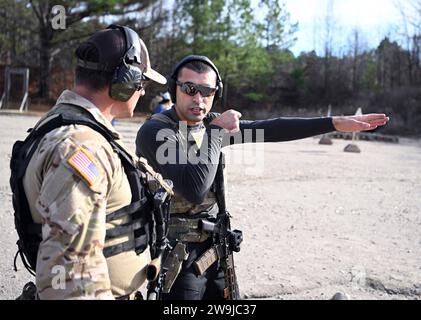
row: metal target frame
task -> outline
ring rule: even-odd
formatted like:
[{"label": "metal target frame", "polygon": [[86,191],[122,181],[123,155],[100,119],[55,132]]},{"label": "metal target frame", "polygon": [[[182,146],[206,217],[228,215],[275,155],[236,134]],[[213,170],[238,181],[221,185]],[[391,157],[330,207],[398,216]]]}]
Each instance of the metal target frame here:
[{"label": "metal target frame", "polygon": [[9,102],[11,85],[11,75],[23,75],[23,84],[22,88],[24,93],[19,109],[20,112],[27,111],[28,109],[28,99],[29,77],[29,68],[18,68],[10,67],[6,66],[5,70],[4,79],[5,79],[4,86],[4,91],[2,96],[0,100],[0,109],[6,109]]}]

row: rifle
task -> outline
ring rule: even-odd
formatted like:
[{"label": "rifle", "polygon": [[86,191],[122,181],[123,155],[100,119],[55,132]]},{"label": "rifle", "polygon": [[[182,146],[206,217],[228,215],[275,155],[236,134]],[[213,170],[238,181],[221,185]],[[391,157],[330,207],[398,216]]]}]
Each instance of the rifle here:
[{"label": "rifle", "polygon": [[[150,245],[151,263],[147,266],[146,275],[148,281],[147,290],[147,300],[159,300],[161,297],[162,289],[165,282],[166,269],[162,267],[162,262],[171,250],[167,237],[168,230],[170,195],[164,188],[159,188],[154,195],[153,225]],[[165,181],[172,187],[172,183],[169,179]]]},{"label": "rifle", "polygon": [[222,266],[225,274],[225,281],[224,298],[227,300],[235,300],[240,299],[240,295],[234,265],[233,252],[239,252],[242,239],[242,232],[239,230],[231,230],[230,220],[231,216],[226,208],[224,178],[223,171],[225,163],[224,154],[221,152],[215,179],[216,194],[219,210],[217,217],[217,222],[213,227],[208,223],[202,220],[202,229],[206,231],[207,228],[210,228],[214,238],[214,244],[219,258],[218,261],[218,267]]},{"label": "rifle", "polygon": [[240,299],[238,284],[236,279],[233,256],[233,252],[239,252],[242,239],[242,232],[239,230],[230,230],[230,214],[226,211],[223,215],[219,216],[217,222],[215,223],[205,220],[200,220],[200,226],[201,230],[206,231],[213,234],[214,247],[204,254],[193,264],[200,275],[202,274],[201,269],[203,265],[206,269],[215,258],[219,261],[218,269],[221,265],[224,270],[225,276],[225,281],[224,298],[227,300],[236,300]]}]

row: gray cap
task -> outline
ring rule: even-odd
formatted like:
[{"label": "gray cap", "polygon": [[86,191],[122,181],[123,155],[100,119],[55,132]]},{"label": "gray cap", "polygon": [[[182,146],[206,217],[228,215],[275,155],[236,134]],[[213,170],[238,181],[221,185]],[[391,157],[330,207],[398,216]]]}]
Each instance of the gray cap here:
[{"label": "gray cap", "polygon": [[[118,29],[105,29],[96,32],[84,42],[76,49],[76,55],[79,59],[78,66],[96,70],[101,70],[109,72],[113,72],[117,66],[121,63],[122,58],[126,52],[125,35]],[[138,36],[140,48],[140,65],[135,65],[140,68],[144,76],[161,84],[166,84],[166,78],[156,71],[152,69],[147,48],[143,40]]]}]

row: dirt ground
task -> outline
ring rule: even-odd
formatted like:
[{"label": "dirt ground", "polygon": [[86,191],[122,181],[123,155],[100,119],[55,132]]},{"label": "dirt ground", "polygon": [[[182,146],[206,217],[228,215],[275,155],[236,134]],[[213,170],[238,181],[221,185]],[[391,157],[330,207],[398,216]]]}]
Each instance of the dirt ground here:
[{"label": "dirt ground", "polygon": [[[400,138],[400,144],[357,141],[362,153],[356,154],[342,152],[349,141],[335,139],[332,146],[319,145],[316,137],[290,142],[235,146],[226,148],[228,177],[227,194],[227,205],[233,217],[232,226],[243,231],[244,237],[241,252],[235,255],[235,263],[242,297],[251,299],[329,299],[337,292],[345,293],[349,299],[421,299],[421,141]],[[1,238],[2,252],[0,256],[0,299],[15,299],[26,281],[33,280],[18,258],[18,272],[13,272],[13,260],[16,250],[16,241],[9,183],[9,164],[12,141],[26,136],[25,131],[37,121],[37,116],[19,115],[0,113],[0,198],[2,205],[0,209]],[[133,121],[119,121],[116,128],[124,134],[127,146],[134,146],[134,140],[139,124]]]}]

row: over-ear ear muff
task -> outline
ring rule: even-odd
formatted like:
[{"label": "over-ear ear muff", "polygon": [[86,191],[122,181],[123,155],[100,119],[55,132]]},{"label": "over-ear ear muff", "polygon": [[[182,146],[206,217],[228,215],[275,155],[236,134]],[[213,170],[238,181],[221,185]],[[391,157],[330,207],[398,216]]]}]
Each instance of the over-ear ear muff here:
[{"label": "over-ear ear muff", "polygon": [[171,96],[172,101],[175,103],[176,101],[176,85],[177,77],[178,73],[183,66],[190,62],[197,61],[203,62],[211,67],[215,72],[217,76],[216,87],[217,87],[217,91],[214,97],[213,104],[214,106],[218,100],[222,98],[223,92],[223,84],[218,70],[211,60],[205,56],[193,55],[189,55],[181,60],[175,67],[168,81],[168,90]]},{"label": "over-ear ear muff", "polygon": [[142,79],[142,73],[138,67],[134,66],[128,64],[123,61],[115,70],[110,86],[109,93],[112,98],[119,101],[128,101],[134,93],[138,88],[138,86]]},{"label": "over-ear ear muff", "polygon": [[112,79],[110,85],[109,93],[110,97],[116,100],[125,102],[131,98],[131,97],[137,89],[143,75],[141,69],[136,66],[142,63],[140,56],[140,42],[137,33],[131,29],[127,27],[116,25],[111,25],[106,29],[117,29],[121,30],[125,37],[126,49],[125,53],[121,59],[121,63],[116,68]]}]

